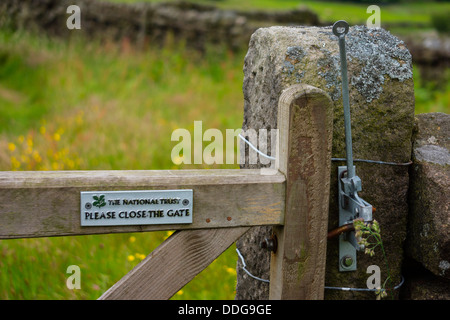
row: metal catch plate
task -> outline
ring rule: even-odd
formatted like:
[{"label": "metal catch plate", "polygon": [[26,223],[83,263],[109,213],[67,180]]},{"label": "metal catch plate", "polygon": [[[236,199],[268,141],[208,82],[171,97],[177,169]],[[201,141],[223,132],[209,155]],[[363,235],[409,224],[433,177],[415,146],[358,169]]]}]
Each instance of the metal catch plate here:
[{"label": "metal catch plate", "polygon": [[[356,247],[352,244],[356,244],[356,239],[354,236],[354,232],[347,232],[349,233],[344,233],[339,236],[339,271],[355,271],[357,267],[356,258]],[[339,196],[338,194],[339,202],[339,227],[349,222],[353,221],[354,213],[348,210],[349,209],[348,198],[342,190],[341,181],[340,177],[347,171],[347,166],[338,166],[338,184]]]}]

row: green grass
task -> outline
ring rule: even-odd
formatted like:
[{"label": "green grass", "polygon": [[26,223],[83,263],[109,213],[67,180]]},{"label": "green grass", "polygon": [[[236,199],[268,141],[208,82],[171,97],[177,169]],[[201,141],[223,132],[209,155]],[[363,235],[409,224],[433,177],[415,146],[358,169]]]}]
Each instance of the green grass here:
[{"label": "green grass", "polygon": [[[161,50],[154,48],[137,52],[126,40],[119,44],[86,43],[75,38],[63,42],[35,35],[0,30],[0,170],[109,169],[167,169],[190,168],[195,166],[175,166],[171,161],[170,152],[175,143],[170,141],[171,132],[177,128],[186,128],[192,132],[194,120],[203,120],[203,128],[217,128],[222,130],[241,127],[243,114],[242,67],[245,52],[233,53],[212,47],[206,55],[200,55],[187,49],[183,45],[173,44]],[[95,299],[124,275],[168,236],[165,232],[12,240],[0,240],[0,299]],[[236,254],[232,246],[209,267],[178,293],[173,299],[234,299]],[[423,81],[415,67],[416,113],[436,111],[450,113],[449,91],[449,73],[441,89],[432,83]],[[68,290],[66,285],[68,265],[79,265],[81,269],[81,290]],[[238,3],[232,0],[217,2],[224,6]],[[248,2],[255,3],[277,6],[274,1]],[[294,1],[279,1],[280,6],[294,5]],[[212,168],[200,164],[199,168]]]},{"label": "green grass", "polygon": [[[109,287],[118,280],[140,260],[140,254],[148,254],[161,240],[162,234],[151,233],[153,234],[126,234],[33,239],[5,240],[0,243],[0,299],[96,299]],[[65,273],[69,265],[78,265],[80,269],[81,290],[69,290],[66,285],[66,280],[71,274]],[[128,256],[134,257],[134,261],[129,261]],[[131,242],[132,236],[137,241]]]},{"label": "green grass", "polygon": [[[135,266],[167,237],[167,232],[155,232],[151,233],[140,233],[50,238],[32,239],[4,240],[0,242],[0,299],[37,299],[41,300],[70,299],[96,299]],[[235,271],[236,255],[233,246],[226,251],[205,270],[173,297],[173,299],[234,299]],[[67,289],[66,282],[71,273],[67,273],[67,268],[71,265],[76,265],[80,267],[80,282],[81,288],[77,290]]]},{"label": "green grass", "polygon": [[[5,101],[0,106],[0,112],[2,124],[0,130],[13,141],[15,136],[24,135],[26,130],[36,139],[46,140],[39,133],[39,128],[43,126],[47,132],[65,131],[61,139],[83,158],[80,169],[167,169],[173,167],[169,154],[174,144],[170,140],[171,132],[177,128],[186,128],[192,131],[195,120],[203,120],[203,128],[240,128],[242,124],[242,66],[243,54],[236,55],[226,51],[218,51],[202,56],[180,46],[159,50],[137,51],[127,42],[118,47],[114,45],[82,44],[75,39],[68,46],[51,44],[47,40],[37,44],[28,36],[20,37],[8,34],[1,34],[0,52],[10,57],[2,62],[0,75],[0,100]],[[70,122],[72,127],[63,128]]]},{"label": "green grass", "polygon": [[450,70],[446,70],[441,79],[433,81],[425,81],[422,77],[418,67],[414,67],[413,70],[415,97],[416,106],[415,111],[416,114],[422,113],[437,112],[450,113]]},{"label": "green grass", "polygon": [[[161,50],[136,51],[129,43],[100,45],[72,39],[68,44],[27,34],[13,33],[0,30],[0,52],[4,59],[0,60],[0,112],[2,124],[0,131],[0,170],[109,169],[176,169],[196,166],[175,166],[171,160],[171,149],[177,143],[170,141],[172,131],[177,128],[186,128],[192,131],[195,120],[203,120],[203,130],[209,128],[241,128],[243,115],[242,70],[243,53],[236,55],[225,50],[212,52],[202,56],[179,45],[173,45]],[[96,299],[137,264],[142,256],[150,253],[163,240],[165,233],[132,234],[45,238],[0,241],[0,299]],[[234,299],[236,255],[233,246],[176,295],[173,299]],[[66,270],[69,265],[79,265],[81,269],[81,290],[68,290],[65,285],[67,277]],[[13,118],[19,126],[9,125]],[[135,242],[129,242],[131,236],[136,238]],[[136,258],[129,262],[129,256]]]},{"label": "green grass", "polygon": [[[0,52],[0,64],[2,67],[0,70],[0,79],[1,83],[0,92],[0,102],[2,106],[0,110],[0,131],[21,132],[28,128],[33,121],[42,117],[47,111],[47,105],[41,102],[45,100],[44,93],[35,83],[45,84],[45,70],[39,65],[35,65],[31,62],[27,64],[23,57],[1,47]],[[36,107],[28,108],[30,104],[36,105]],[[24,91],[28,91],[26,96],[21,93]],[[27,73],[27,77],[22,76]]]}]

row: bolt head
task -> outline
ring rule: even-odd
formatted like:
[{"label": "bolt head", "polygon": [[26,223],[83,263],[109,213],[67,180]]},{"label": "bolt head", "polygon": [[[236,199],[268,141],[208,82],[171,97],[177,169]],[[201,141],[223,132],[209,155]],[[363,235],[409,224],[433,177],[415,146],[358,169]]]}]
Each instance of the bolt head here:
[{"label": "bolt head", "polygon": [[349,256],[344,256],[341,260],[341,262],[342,266],[348,268],[352,266],[354,261],[353,262],[353,258]]},{"label": "bolt head", "polygon": [[268,251],[274,252],[275,253],[277,249],[277,241],[276,236],[273,235],[271,238],[266,238],[262,241],[260,243],[260,248],[265,249]]}]

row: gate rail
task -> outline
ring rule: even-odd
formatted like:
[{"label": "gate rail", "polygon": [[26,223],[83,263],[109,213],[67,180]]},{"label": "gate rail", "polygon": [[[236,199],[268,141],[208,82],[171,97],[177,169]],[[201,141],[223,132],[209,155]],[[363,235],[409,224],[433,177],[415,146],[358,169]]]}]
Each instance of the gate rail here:
[{"label": "gate rail", "polygon": [[[133,171],[38,171],[0,172],[0,239],[4,239],[171,230],[178,230],[132,270],[102,295],[99,299],[168,299],[203,270],[252,226],[273,225],[278,244],[277,252],[272,253],[270,279],[270,299],[323,299],[327,233],[332,131],[333,122],[332,103],[328,95],[321,90],[307,85],[294,85],[281,94],[278,107],[279,147],[277,151],[275,174],[265,175],[258,169],[232,170],[167,170]],[[89,227],[80,226],[80,191],[95,191],[176,189],[193,189],[193,223],[176,225],[102,226]]]}]

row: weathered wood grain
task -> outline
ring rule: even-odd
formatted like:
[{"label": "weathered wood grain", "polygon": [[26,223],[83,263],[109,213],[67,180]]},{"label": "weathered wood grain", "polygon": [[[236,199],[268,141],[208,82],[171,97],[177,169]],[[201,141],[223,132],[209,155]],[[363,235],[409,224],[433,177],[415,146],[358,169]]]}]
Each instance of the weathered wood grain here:
[{"label": "weathered wood grain", "polygon": [[[144,171],[68,171],[0,172],[0,239],[94,234],[167,230],[214,228],[260,225],[273,225],[282,224],[284,220],[285,192],[285,179],[283,174],[261,175],[259,170],[232,170],[166,170]],[[193,223],[186,225],[99,226],[80,227],[80,191],[139,190],[159,190],[162,189],[194,189]]]},{"label": "weathered wood grain", "polygon": [[237,228],[230,228],[195,230],[187,230],[177,231],[150,254],[138,265],[101,296],[100,300],[146,299],[159,300],[168,299],[190,281],[249,229],[247,226]]},{"label": "weathered wood grain", "polygon": [[270,299],[323,299],[324,291],[328,213],[330,178],[331,148],[333,121],[332,103],[328,95],[321,90],[308,85],[294,85],[283,92],[279,99],[278,124],[280,140],[278,155],[278,161],[279,170],[286,174],[286,198],[285,221],[284,226],[274,227],[274,233],[278,239],[278,249],[271,257],[270,290]]}]

